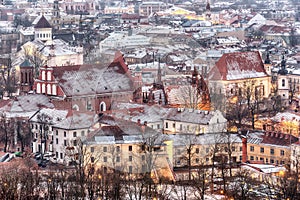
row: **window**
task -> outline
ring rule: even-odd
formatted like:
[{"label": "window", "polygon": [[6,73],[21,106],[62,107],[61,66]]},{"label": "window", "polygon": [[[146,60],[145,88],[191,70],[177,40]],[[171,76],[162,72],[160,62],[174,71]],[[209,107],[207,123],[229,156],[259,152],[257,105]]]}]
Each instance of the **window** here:
[{"label": "window", "polygon": [[94,157],[91,157],[91,163],[94,163],[95,159]]},{"label": "window", "polygon": [[250,156],[250,160],[253,161],[254,159],[254,157],[252,156]]},{"label": "window", "polygon": [[64,137],[66,137],[66,132],[64,132]]},{"label": "window", "polygon": [[58,130],[56,130],[56,135],[58,135]]},{"label": "window", "polygon": [[117,146],[116,148],[116,152],[120,152],[120,146]]},{"label": "window", "polygon": [[274,164],[274,160],[272,159],[270,159],[270,163]]},{"label": "window", "polygon": [[132,156],[129,156],[129,160],[131,163],[132,159]]},{"label": "window", "polygon": [[242,147],[238,148],[241,150],[239,151],[242,151]]},{"label": "window", "polygon": [[285,79],[282,79],[282,87],[285,87]]},{"label": "window", "polygon": [[232,151],[233,152],[237,149],[233,146],[231,147]]},{"label": "window", "polygon": [[85,131],[81,131],[81,136],[85,136]]},{"label": "window", "polygon": [[260,153],[264,153],[264,148],[262,146],[260,149]]},{"label": "window", "polygon": [[286,155],[285,154],[284,150],[280,150],[280,155],[282,156]]},{"label": "window", "polygon": [[68,141],[64,140],[64,146],[67,146],[67,142]]},{"label": "window", "polygon": [[183,128],[182,124],[180,124],[180,130],[184,129]]},{"label": "window", "polygon": [[196,158],[195,161],[197,163],[199,163],[199,158]]},{"label": "window", "polygon": [[266,158],[266,163],[268,163],[268,158]]},{"label": "window", "polygon": [[157,125],[157,129],[160,129],[160,125],[158,123]]},{"label": "window", "polygon": [[250,146],[250,151],[254,152],[252,151],[254,151],[254,146]]},{"label": "window", "polygon": [[129,173],[132,173],[132,166],[129,166]]},{"label": "window", "polygon": [[63,153],[60,153],[60,159],[63,159]]},{"label": "window", "polygon": [[77,146],[77,140],[74,140],[73,143],[74,146]]},{"label": "window", "polygon": [[75,132],[73,132],[73,137],[77,137],[77,133]]},{"label": "window", "polygon": [[199,147],[198,149],[197,147],[195,153],[197,153],[198,155],[199,151]]},{"label": "window", "polygon": [[116,162],[120,162],[120,157],[118,155],[116,158]]},{"label": "window", "polygon": [[264,162],[264,158],[260,157],[260,161]]},{"label": "window", "polygon": [[94,151],[94,147],[91,147],[90,150],[93,154]]},{"label": "window", "polygon": [[206,162],[209,162],[209,158],[207,156],[206,158]]},{"label": "window", "polygon": [[58,138],[56,138],[56,144],[58,144]]},{"label": "window", "polygon": [[242,161],[242,156],[240,156],[240,161]]},{"label": "window", "polygon": [[209,148],[206,148],[206,153],[209,153]]},{"label": "window", "polygon": [[106,162],[107,162],[107,157],[103,157],[103,161]]},{"label": "window", "polygon": [[168,122],[165,123],[165,128],[168,129]]},{"label": "window", "polygon": [[128,147],[128,151],[132,151],[132,147],[131,145]]},{"label": "window", "polygon": [[176,126],[175,122],[174,124],[173,122],[173,128],[177,127]]},{"label": "window", "polygon": [[55,155],[57,159],[58,157],[58,152],[55,152]]},{"label": "window", "polygon": [[145,155],[142,155],[142,161],[146,160],[145,159]]},{"label": "window", "polygon": [[103,152],[107,152],[107,147],[105,147],[107,146],[103,147]]},{"label": "window", "polygon": [[270,149],[270,154],[273,155],[274,155],[274,149]]}]

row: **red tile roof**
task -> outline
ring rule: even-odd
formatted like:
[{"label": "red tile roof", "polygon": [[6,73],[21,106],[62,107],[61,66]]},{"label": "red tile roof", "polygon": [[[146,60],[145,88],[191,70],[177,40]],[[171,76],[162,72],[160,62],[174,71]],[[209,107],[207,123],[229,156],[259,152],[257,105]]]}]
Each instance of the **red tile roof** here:
[{"label": "red tile roof", "polygon": [[220,58],[216,64],[212,69],[210,72],[210,77],[209,75],[210,80],[235,80],[253,78],[264,77],[268,76],[264,68],[264,64],[263,63],[260,55],[258,51],[251,51],[249,52],[242,52],[226,53]]}]

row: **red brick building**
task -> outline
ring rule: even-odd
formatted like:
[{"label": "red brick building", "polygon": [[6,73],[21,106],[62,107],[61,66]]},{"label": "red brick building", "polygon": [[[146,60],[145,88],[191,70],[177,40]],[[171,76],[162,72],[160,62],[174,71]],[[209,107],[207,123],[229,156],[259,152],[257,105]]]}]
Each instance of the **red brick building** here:
[{"label": "red brick building", "polygon": [[121,102],[127,102],[133,99],[134,87],[133,80],[124,61],[123,55],[117,53],[113,61],[109,64],[80,65],[55,67],[45,66],[41,68],[39,78],[35,80],[34,89],[36,93],[48,95],[58,109],[71,109],[81,111],[91,111],[100,112],[113,109],[113,103]]}]

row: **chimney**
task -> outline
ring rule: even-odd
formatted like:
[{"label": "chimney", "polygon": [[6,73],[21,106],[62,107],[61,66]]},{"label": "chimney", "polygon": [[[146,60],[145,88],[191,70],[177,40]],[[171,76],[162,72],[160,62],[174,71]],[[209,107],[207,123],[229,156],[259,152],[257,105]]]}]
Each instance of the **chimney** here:
[{"label": "chimney", "polygon": [[247,138],[245,137],[243,138],[242,139],[242,161],[244,164],[247,160]]}]

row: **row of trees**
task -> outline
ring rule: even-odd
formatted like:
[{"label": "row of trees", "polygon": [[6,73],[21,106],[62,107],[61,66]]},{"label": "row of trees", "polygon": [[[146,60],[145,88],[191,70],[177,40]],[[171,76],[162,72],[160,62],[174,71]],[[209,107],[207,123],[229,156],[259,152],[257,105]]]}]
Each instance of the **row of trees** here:
[{"label": "row of trees", "polygon": [[[209,178],[211,172],[210,168],[199,166],[193,169],[193,179],[189,181],[185,180],[178,180],[174,182],[165,179],[161,179],[157,182],[152,179],[148,174],[130,174],[115,170],[95,170],[92,168],[81,169],[77,168],[70,168],[58,165],[53,165],[46,171],[36,170],[34,161],[29,158],[25,158],[21,163],[15,162],[13,168],[2,168],[0,176],[0,199],[7,199],[78,199],[129,199],[133,200],[152,199],[177,199],[181,200],[192,199],[204,200],[205,196],[211,193],[209,189],[211,184]],[[294,200],[299,199],[299,185],[298,174],[289,171],[280,173],[278,177],[266,176],[258,179],[252,175],[249,171],[238,167],[232,177],[226,177],[225,181],[221,176],[214,184],[214,193],[223,194],[225,199],[241,199],[246,200],[267,198],[268,199],[287,199]],[[226,182],[225,187],[222,187],[222,182]]]}]

